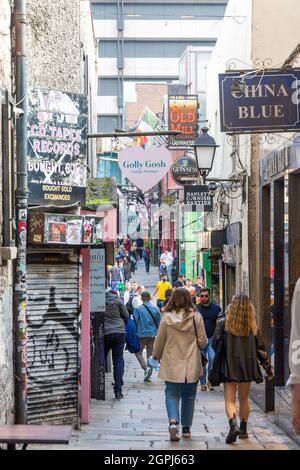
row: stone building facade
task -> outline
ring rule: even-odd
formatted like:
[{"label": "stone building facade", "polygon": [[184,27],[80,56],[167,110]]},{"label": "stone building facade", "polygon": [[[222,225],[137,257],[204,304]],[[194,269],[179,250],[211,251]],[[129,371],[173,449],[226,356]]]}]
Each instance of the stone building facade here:
[{"label": "stone building facade", "polygon": [[[11,423],[13,419],[14,396],[13,375],[13,325],[12,321],[13,317],[12,310],[12,262],[0,256],[0,424]],[[8,157],[3,152],[3,145],[4,137],[2,133],[2,108],[5,104],[5,96],[6,92],[11,93],[12,86],[11,77],[11,37],[10,33],[11,15],[11,6],[9,0],[0,0],[0,169],[0,246],[4,247],[3,232],[3,178],[2,165],[3,159]]]},{"label": "stone building facade", "polygon": [[[28,89],[37,88],[87,94],[89,101],[89,132],[96,132],[97,118],[95,109],[97,90],[97,50],[93,26],[90,0],[27,0],[27,83]],[[13,270],[12,261],[0,257],[0,424],[13,422],[14,418],[13,318]],[[14,78],[13,55],[14,32],[13,23],[13,0],[0,0],[0,163],[1,167],[0,176],[0,247],[4,247],[3,232],[3,191],[2,162],[7,156],[3,155],[2,114],[2,107],[5,102],[6,91],[14,98]],[[95,143],[91,142],[89,146],[89,167],[92,173],[96,166]]]}]

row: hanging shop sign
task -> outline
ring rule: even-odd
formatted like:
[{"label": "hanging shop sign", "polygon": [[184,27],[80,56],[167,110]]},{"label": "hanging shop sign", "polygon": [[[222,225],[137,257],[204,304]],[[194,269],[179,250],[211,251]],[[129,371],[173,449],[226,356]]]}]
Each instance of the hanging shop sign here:
[{"label": "hanging shop sign", "polygon": [[183,155],[174,161],[172,164],[170,172],[173,180],[180,185],[187,185],[191,184],[191,180],[196,180],[199,175],[197,164],[195,159],[191,157]]},{"label": "hanging shop sign", "polygon": [[34,212],[29,214],[28,227],[28,243],[35,244],[55,244],[72,245],[97,244],[102,242],[103,238],[103,218],[97,217],[75,215],[55,214]]},{"label": "hanging shop sign", "polygon": [[181,135],[174,136],[169,137],[168,149],[176,149],[189,147],[193,145],[194,141],[198,134],[198,99],[197,95],[169,95],[168,100],[168,126],[170,131],[180,131]]},{"label": "hanging shop sign", "polygon": [[189,206],[193,207],[194,206],[201,210],[205,212],[211,212],[213,209],[213,200],[209,193],[207,186],[203,185],[196,185],[194,186],[185,186],[184,191],[184,202],[185,206],[189,207]]},{"label": "hanging shop sign", "polygon": [[292,145],[283,147],[283,148],[275,150],[268,155],[263,158],[260,163],[260,171],[261,185],[270,184],[273,180],[283,176],[286,171],[300,169],[300,142],[298,143],[293,143]]},{"label": "hanging shop sign", "polygon": [[29,204],[50,205],[68,205],[78,201],[85,202],[86,175],[87,169],[87,121],[88,109],[86,95],[54,91],[33,90],[29,95],[28,132],[27,159],[29,198]]},{"label": "hanging shop sign", "polygon": [[136,186],[143,191],[147,191],[157,184],[168,172],[172,162],[172,157],[170,152],[164,147],[157,148],[156,146],[145,150],[139,147],[132,147],[124,150],[119,153],[119,166],[123,176],[124,176]]},{"label": "hanging shop sign", "polygon": [[300,122],[299,103],[300,95],[299,91],[300,83],[300,69],[293,69],[291,70],[275,70],[268,72],[247,72],[247,73],[239,71],[234,73],[219,74],[220,109],[221,123],[221,131],[229,133],[274,132],[281,132],[300,128]]},{"label": "hanging shop sign", "polygon": [[117,185],[116,181],[114,177],[101,177],[97,178],[92,178],[88,179],[87,184],[86,200],[86,204],[90,206],[93,205],[93,206],[105,203],[117,203],[118,201],[117,189]]}]

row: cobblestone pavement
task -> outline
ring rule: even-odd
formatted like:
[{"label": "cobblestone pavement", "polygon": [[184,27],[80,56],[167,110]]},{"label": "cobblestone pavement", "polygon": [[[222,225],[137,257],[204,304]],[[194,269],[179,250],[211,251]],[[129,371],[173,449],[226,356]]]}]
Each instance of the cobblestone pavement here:
[{"label": "cobblestone pavement", "polygon": [[[46,449],[62,449],[77,450],[81,449],[102,450],[198,450],[290,450],[299,448],[290,438],[273,423],[273,414],[265,415],[255,403],[251,402],[251,413],[249,421],[249,439],[238,441],[234,444],[228,445],[224,442],[228,431],[228,425],[224,409],[223,393],[221,389],[207,392],[197,391],[194,419],[192,430],[192,438],[174,442],[169,442],[168,425],[164,402],[164,383],[158,379],[156,372],[151,383],[143,383],[143,372],[133,354],[125,353],[124,399],[115,401],[112,386],[112,374],[106,374],[106,381],[107,399],[103,401],[92,400],[90,410],[90,424],[82,426],[81,431],[74,431],[69,446],[47,446]],[[142,279],[146,287],[153,286],[157,271],[152,270],[151,275],[146,275],[139,265],[138,273],[135,277],[138,281]],[[42,448],[42,446],[30,446],[30,448]]]}]

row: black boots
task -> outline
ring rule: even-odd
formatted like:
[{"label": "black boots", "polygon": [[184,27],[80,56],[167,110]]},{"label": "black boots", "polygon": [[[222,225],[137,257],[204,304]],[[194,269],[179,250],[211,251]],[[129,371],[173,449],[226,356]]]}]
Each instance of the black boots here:
[{"label": "black boots", "polygon": [[241,439],[245,439],[249,437],[247,431],[247,421],[246,423],[243,419],[240,424],[240,431],[239,438]]},{"label": "black boots", "polygon": [[228,435],[226,439],[226,443],[229,444],[236,442],[236,440],[240,433],[240,430],[237,424],[236,416],[234,414],[234,417],[229,420],[230,429]]}]

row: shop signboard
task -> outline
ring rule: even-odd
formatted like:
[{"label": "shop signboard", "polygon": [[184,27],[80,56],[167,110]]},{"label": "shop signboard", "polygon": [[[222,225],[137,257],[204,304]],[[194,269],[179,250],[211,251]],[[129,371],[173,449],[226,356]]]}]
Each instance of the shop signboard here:
[{"label": "shop signboard", "polygon": [[219,75],[220,110],[221,124],[221,132],[236,133],[283,132],[300,128],[300,118],[299,105],[300,69],[289,69],[283,70],[264,71],[260,72],[254,71],[227,73]]},{"label": "shop signboard", "polygon": [[172,131],[180,131],[181,135],[174,136],[169,137],[168,149],[176,149],[189,147],[193,145],[194,141],[198,134],[198,95],[168,95],[168,128]]},{"label": "shop signboard", "polygon": [[168,172],[172,162],[172,156],[168,149],[164,147],[152,147],[146,150],[139,147],[133,147],[125,149],[119,153],[119,166],[123,176],[125,176],[132,183],[141,190],[147,192],[161,181]]},{"label": "shop signboard", "polygon": [[211,212],[213,209],[213,202],[212,198],[209,193],[207,186],[203,185],[197,185],[193,186],[185,186],[184,191],[184,203],[186,207],[194,207],[198,210],[202,210],[204,212]]},{"label": "shop signboard", "polygon": [[28,122],[27,165],[28,174],[29,204],[48,205],[69,205],[78,201],[85,202],[86,177],[87,169],[87,123],[88,111],[87,100],[85,95],[56,91],[45,91],[37,89],[30,92],[28,98],[29,103]]},{"label": "shop signboard", "polygon": [[192,181],[198,179],[199,173],[196,161],[194,158],[184,155],[173,161],[170,172],[173,180],[180,185],[190,185]]}]

